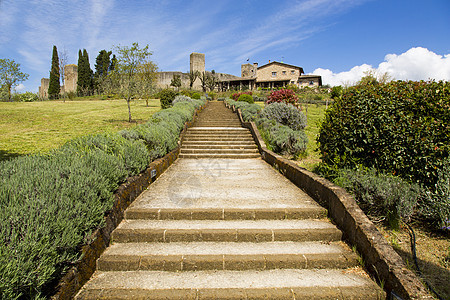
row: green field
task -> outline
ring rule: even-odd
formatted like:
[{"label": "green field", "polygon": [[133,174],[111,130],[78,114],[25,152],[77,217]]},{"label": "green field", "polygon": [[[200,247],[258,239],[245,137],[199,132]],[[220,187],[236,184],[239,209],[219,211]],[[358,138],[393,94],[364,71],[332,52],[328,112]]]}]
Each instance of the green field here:
[{"label": "green field", "polygon": [[32,153],[45,152],[63,145],[67,141],[80,136],[104,132],[113,132],[134,126],[138,123],[142,123],[149,119],[152,114],[160,110],[160,103],[158,99],[149,101],[148,108],[144,100],[136,100],[131,102],[131,111],[134,123],[129,123],[127,104],[125,100],[80,100],[70,101],[16,102],[0,102],[0,161],[12,157]]}]

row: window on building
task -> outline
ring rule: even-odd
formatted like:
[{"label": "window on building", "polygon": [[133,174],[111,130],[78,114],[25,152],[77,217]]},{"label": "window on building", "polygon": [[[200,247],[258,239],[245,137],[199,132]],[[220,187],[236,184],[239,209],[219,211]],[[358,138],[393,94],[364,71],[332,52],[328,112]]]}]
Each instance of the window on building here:
[{"label": "window on building", "polygon": [[295,70],[291,70],[291,75],[294,75],[295,74]]},{"label": "window on building", "polygon": [[314,81],[311,80],[309,83],[309,85],[314,85]]},{"label": "window on building", "polygon": [[276,77],[277,76],[277,72],[272,72],[272,77]]},{"label": "window on building", "polygon": [[286,71],[282,71],[282,75],[286,75]]}]

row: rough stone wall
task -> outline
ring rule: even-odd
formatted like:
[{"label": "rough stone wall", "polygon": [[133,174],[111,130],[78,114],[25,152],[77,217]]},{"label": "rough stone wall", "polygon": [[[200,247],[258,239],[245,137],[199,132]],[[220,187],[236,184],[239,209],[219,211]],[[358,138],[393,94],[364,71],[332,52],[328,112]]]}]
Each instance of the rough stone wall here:
[{"label": "rough stone wall", "polygon": [[50,79],[48,78],[42,78],[41,81],[41,86],[39,88],[39,96],[44,99],[47,99],[48,97],[48,93],[49,83]]},{"label": "rough stone wall", "polygon": [[[195,52],[190,54],[190,71],[197,71],[201,73],[205,72],[205,54],[199,53],[195,53]],[[194,89],[199,90],[203,89],[201,87],[201,82],[199,78],[198,78],[194,81],[193,88]]]},{"label": "rough stone wall", "polygon": [[[299,69],[279,64],[272,64],[266,67],[262,67],[258,69],[257,80],[258,81],[281,80],[281,79],[290,80],[290,83],[296,84],[300,75],[300,71]],[[271,75],[274,72],[276,72],[276,76]]]},{"label": "rough stone wall", "polygon": [[187,73],[177,72],[158,72],[157,83],[157,87],[160,88],[169,88],[174,75],[180,75],[181,81],[181,88],[189,88],[189,76]]},{"label": "rough stone wall", "polygon": [[252,77],[256,77],[257,73],[257,64],[245,64],[241,65],[241,77],[247,78]]},{"label": "rough stone wall", "polygon": [[77,65],[73,64],[69,64],[65,66],[65,77],[64,88],[64,92],[76,92],[77,87],[78,67]]},{"label": "rough stone wall", "polygon": [[298,81],[299,85],[299,87],[317,87],[320,85],[319,76],[315,77],[311,76],[301,76]]}]

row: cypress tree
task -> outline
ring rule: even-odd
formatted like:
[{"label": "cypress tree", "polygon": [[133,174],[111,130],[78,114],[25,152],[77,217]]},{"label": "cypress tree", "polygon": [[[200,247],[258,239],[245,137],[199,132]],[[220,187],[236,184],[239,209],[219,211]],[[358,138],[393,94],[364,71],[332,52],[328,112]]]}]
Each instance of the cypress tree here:
[{"label": "cypress tree", "polygon": [[77,91],[79,95],[84,96],[92,94],[94,85],[93,76],[93,72],[90,67],[88,54],[85,48],[82,53],[79,49],[78,60],[78,74]]},{"label": "cypress tree", "polygon": [[83,91],[83,81],[84,73],[83,58],[81,50],[81,48],[78,53],[78,68],[77,87],[77,94],[80,96],[82,96],[84,92]]},{"label": "cypress tree", "polygon": [[59,60],[58,55],[57,48],[54,44],[53,49],[52,60],[52,64],[50,72],[50,78],[49,82],[48,95],[50,99],[55,99],[59,98],[60,92],[60,79],[59,64]]}]

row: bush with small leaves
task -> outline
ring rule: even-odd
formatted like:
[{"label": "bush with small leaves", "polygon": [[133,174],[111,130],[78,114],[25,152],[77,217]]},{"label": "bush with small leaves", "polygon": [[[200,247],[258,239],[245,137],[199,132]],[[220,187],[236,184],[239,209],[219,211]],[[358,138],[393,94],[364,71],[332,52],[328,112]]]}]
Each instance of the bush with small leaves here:
[{"label": "bush with small leaves", "polygon": [[301,130],[305,128],[307,124],[307,120],[305,115],[298,109],[292,105],[281,102],[276,102],[266,106],[263,110],[260,116],[270,119],[272,119],[283,125],[287,126],[294,130]]},{"label": "bush with small leaves", "polygon": [[166,109],[172,106],[172,103],[178,93],[173,90],[169,89],[163,89],[165,90],[161,90],[158,94],[159,99],[160,98],[161,107],[162,109]]},{"label": "bush with small leaves", "polygon": [[200,100],[201,98],[201,97],[200,93],[196,93],[198,92],[194,93],[193,93],[191,97],[193,99],[195,99]]},{"label": "bush with small leaves", "polygon": [[241,94],[237,100],[238,101],[242,102],[246,102],[252,104],[254,103],[253,97],[250,95],[246,94],[242,94],[242,96]]}]

